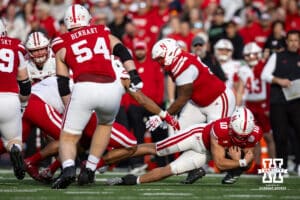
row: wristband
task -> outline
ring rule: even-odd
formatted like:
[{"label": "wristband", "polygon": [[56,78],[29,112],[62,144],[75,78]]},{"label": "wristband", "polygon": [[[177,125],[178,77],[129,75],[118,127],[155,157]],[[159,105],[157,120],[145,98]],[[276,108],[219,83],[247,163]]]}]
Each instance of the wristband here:
[{"label": "wristband", "polygon": [[240,159],[239,162],[240,167],[246,167],[247,165],[247,163],[245,159]]},{"label": "wristband", "polygon": [[167,116],[167,112],[163,110],[162,109],[158,115],[163,119]]}]

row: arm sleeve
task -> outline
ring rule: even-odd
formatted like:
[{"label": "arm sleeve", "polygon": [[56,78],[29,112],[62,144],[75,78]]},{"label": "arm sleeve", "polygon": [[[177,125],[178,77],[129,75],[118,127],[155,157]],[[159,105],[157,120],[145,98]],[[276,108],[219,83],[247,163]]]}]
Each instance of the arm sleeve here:
[{"label": "arm sleeve", "polygon": [[199,73],[197,69],[194,65],[190,65],[187,69],[182,72],[176,79],[175,81],[177,86],[185,85],[186,84],[193,83],[196,78],[198,77],[198,73]]},{"label": "arm sleeve", "polygon": [[26,68],[26,65],[24,56],[22,52],[18,51],[19,62],[19,66],[18,69],[20,70]]},{"label": "arm sleeve", "polygon": [[262,80],[268,82],[268,83],[272,83],[272,80],[274,76],[273,75],[274,69],[275,71],[277,57],[275,52],[274,54],[272,54],[265,66],[262,72],[261,77]]}]

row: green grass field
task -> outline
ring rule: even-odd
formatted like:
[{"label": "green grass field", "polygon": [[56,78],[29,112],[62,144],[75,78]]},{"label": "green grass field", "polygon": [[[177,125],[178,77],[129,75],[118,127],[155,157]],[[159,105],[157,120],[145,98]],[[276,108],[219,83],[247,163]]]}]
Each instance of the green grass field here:
[{"label": "green grass field", "polygon": [[18,200],[30,200],[35,199],[50,200],[64,200],[68,199],[77,200],[108,199],[114,200],[118,199],[131,200],[151,200],[149,199],[178,200],[206,199],[215,200],[220,199],[224,200],[229,199],[250,199],[254,200],[259,199],[300,199],[300,177],[292,176],[284,179],[284,183],[276,186],[272,184],[274,190],[265,187],[260,176],[251,176],[243,175],[237,183],[233,185],[222,185],[220,182],[224,175],[207,175],[202,179],[191,185],[183,185],[178,182],[184,178],[184,176],[177,176],[171,177],[163,181],[153,183],[134,186],[111,186],[105,185],[105,179],[125,175],[109,172],[101,175],[97,175],[96,180],[96,184],[84,187],[80,187],[75,184],[71,185],[68,189],[62,190],[52,190],[49,185],[44,185],[32,180],[27,174],[24,180],[20,181],[16,180],[11,171],[4,170],[0,172],[0,200],[7,200],[11,199]]}]

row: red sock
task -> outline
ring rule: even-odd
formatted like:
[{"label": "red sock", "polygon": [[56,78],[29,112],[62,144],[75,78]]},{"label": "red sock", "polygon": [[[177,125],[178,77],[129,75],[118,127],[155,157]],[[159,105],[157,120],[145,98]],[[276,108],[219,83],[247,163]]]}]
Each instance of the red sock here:
[{"label": "red sock", "polygon": [[3,143],[1,139],[0,140],[0,155],[6,152],[6,148],[5,148]]},{"label": "red sock", "polygon": [[40,152],[39,151],[32,156],[28,158],[29,162],[31,162],[33,164],[37,164],[38,163],[42,160],[42,156]]},{"label": "red sock", "polygon": [[98,163],[96,169],[97,169],[104,166],[105,164],[104,160],[102,159],[104,158],[101,158]]},{"label": "red sock", "polygon": [[60,161],[56,160],[55,161],[48,166],[48,167],[50,170],[53,175],[56,171],[61,165]]}]

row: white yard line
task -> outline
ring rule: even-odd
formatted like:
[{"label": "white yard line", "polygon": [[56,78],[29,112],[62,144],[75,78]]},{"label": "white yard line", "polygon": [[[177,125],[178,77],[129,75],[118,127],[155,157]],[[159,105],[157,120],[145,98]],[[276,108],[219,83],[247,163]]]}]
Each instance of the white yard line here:
[{"label": "white yard line", "polygon": [[194,194],[190,193],[168,193],[164,192],[160,193],[156,193],[150,192],[152,193],[143,193],[144,196],[176,196],[174,197],[181,196],[191,196]]},{"label": "white yard line", "polygon": [[230,195],[223,195],[223,197],[236,198],[240,199],[249,198],[253,199],[260,198],[273,198],[273,195],[263,195],[247,194],[234,194]]}]

